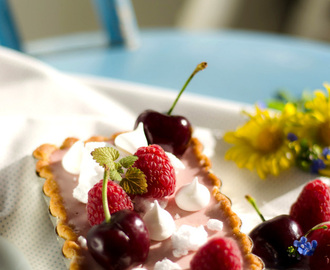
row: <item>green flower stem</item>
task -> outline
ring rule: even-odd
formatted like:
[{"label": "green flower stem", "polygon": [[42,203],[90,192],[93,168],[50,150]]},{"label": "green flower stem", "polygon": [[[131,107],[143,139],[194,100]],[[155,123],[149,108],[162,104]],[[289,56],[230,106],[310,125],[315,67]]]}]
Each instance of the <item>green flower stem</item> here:
[{"label": "green flower stem", "polygon": [[105,218],[105,222],[108,223],[110,222],[111,216],[108,205],[107,192],[107,186],[110,173],[109,169],[105,168],[104,173],[102,188],[102,200],[104,212]]},{"label": "green flower stem", "polygon": [[207,63],[205,62],[203,62],[199,64],[194,71],[187,80],[179,93],[175,100],[170,109],[167,113],[167,115],[171,115],[172,112],[178,101],[180,97],[191,80],[194,76],[195,74],[204,69],[207,67]]},{"label": "green flower stem", "polygon": [[258,214],[263,222],[265,222],[266,221],[264,217],[257,206],[256,202],[252,196],[248,195],[245,196],[245,197],[248,201],[251,204]]}]

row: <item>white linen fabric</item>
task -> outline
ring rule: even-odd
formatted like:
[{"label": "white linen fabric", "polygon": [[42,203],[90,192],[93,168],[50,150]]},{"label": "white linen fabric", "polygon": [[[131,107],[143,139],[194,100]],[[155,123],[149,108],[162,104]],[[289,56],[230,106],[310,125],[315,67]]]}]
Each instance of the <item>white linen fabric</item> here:
[{"label": "white linen fabric", "polygon": [[[49,218],[47,207],[41,192],[43,181],[36,176],[35,169],[35,161],[31,154],[35,148],[44,143],[60,144],[66,137],[73,136],[84,139],[97,134],[107,136],[117,131],[132,129],[135,120],[134,115],[130,110],[107,97],[69,77],[31,58],[0,47],[0,159],[0,235],[8,240],[23,253],[32,269],[37,270],[55,270],[66,269],[60,247],[56,240],[53,226]],[[6,264],[0,261],[0,270]],[[10,260],[17,260],[17,258],[6,258]]]}]

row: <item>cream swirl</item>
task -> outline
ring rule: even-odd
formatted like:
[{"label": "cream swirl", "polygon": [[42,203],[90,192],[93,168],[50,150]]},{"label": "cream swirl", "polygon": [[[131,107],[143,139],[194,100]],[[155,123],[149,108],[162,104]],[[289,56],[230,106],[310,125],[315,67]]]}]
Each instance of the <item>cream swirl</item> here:
[{"label": "cream swirl", "polygon": [[174,221],[170,213],[162,208],[160,206],[157,200],[155,200],[154,205],[145,215],[143,219],[149,232],[150,238],[150,239],[158,241],[162,241],[170,237],[176,229]]},{"label": "cream swirl", "polygon": [[196,176],[193,181],[190,183],[180,188],[175,195],[175,201],[178,207],[186,211],[196,211],[200,210],[208,205],[210,201],[210,193],[208,189],[203,185],[198,182],[198,178]]}]

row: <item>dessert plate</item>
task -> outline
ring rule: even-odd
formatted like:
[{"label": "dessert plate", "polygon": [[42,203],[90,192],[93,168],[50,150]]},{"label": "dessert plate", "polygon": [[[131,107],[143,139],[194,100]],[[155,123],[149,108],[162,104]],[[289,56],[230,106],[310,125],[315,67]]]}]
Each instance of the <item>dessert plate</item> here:
[{"label": "dessert plate", "polygon": [[[0,158],[0,235],[10,240],[24,254],[33,270],[66,270],[56,238],[41,191],[42,184],[35,173],[35,164],[31,154],[38,145],[46,142],[59,143],[69,136],[75,136],[83,139],[95,135],[108,135],[120,130],[131,129],[138,114],[145,109],[154,109],[160,111],[167,111],[175,97],[176,91],[120,81],[90,77],[71,76],[57,71],[31,58],[21,55],[9,50],[0,48],[0,108],[0,125],[6,128],[6,132],[0,133],[0,147],[2,151]],[[245,121],[241,113],[242,109],[253,110],[251,105],[191,94],[188,87],[173,113],[186,116],[195,128],[195,134],[204,144],[206,153],[213,162],[213,171],[223,181],[222,190],[232,201],[234,210],[242,220],[242,231],[247,233],[261,220],[244,198],[247,193],[254,196],[266,218],[270,218],[278,214],[288,213],[290,206],[306,182],[316,177],[293,169],[283,173],[278,178],[272,177],[261,181],[255,173],[236,168],[236,164],[224,160],[224,155],[229,146],[221,139],[224,132],[234,129]],[[0,263],[0,269],[4,268]]]}]

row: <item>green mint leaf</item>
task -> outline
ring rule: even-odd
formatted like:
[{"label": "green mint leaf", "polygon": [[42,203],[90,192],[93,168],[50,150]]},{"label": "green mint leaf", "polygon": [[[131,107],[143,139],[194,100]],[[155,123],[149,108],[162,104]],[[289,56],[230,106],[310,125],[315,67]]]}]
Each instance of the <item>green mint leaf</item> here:
[{"label": "green mint leaf", "polygon": [[146,192],[147,192],[147,183],[146,178],[143,172],[139,169],[134,167],[130,167],[127,171],[124,178],[122,179],[120,183],[121,187],[125,190],[126,193],[133,194],[142,194]]},{"label": "green mint leaf", "polygon": [[101,148],[97,148],[91,153],[93,157],[93,159],[103,167],[110,170],[111,171],[116,169],[115,163],[114,161],[119,158],[119,153],[116,149],[109,147],[99,147]]},{"label": "green mint leaf", "polygon": [[124,168],[128,168],[131,167],[138,158],[137,156],[131,155],[133,156],[128,156],[123,158],[119,160],[119,162]]},{"label": "green mint leaf", "polygon": [[114,181],[118,181],[118,182],[122,180],[121,174],[117,171],[116,170],[112,170],[109,175],[110,179]]},{"label": "green mint leaf", "polygon": [[115,170],[116,170],[120,173],[124,173],[124,171],[121,164],[116,162],[115,163]]}]

